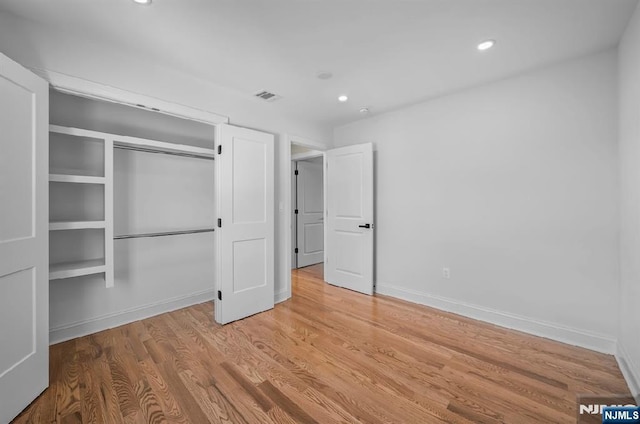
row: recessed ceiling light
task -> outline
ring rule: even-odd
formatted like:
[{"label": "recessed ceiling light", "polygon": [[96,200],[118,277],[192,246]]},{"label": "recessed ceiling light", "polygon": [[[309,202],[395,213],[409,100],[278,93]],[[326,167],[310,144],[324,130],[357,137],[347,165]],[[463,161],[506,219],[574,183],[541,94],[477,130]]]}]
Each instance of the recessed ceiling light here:
[{"label": "recessed ceiling light", "polygon": [[143,5],[149,5],[151,4],[152,0],[133,0],[135,3]]},{"label": "recessed ceiling light", "polygon": [[344,95],[340,95],[338,98],[339,101],[342,102],[346,102],[348,100],[348,96]]},{"label": "recessed ceiling light", "polygon": [[369,113],[369,108],[367,107],[363,107],[359,109],[359,111],[361,114],[365,114]]},{"label": "recessed ceiling light", "polygon": [[481,51],[483,51],[487,50],[491,48],[496,44],[495,40],[486,40],[478,44],[477,49]]}]

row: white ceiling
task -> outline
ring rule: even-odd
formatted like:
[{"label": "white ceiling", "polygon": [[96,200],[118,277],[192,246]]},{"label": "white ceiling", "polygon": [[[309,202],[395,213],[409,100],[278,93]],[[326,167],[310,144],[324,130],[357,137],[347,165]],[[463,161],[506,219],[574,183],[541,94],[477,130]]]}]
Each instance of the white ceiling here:
[{"label": "white ceiling", "polygon": [[[238,91],[249,97],[257,90],[268,89],[285,97],[269,106],[328,125],[336,125],[360,118],[359,108],[366,105],[375,114],[467,87],[502,78],[564,59],[598,51],[616,45],[637,2],[633,0],[154,0],[153,6],[138,6],[130,0],[0,0],[0,9],[63,31],[69,35],[106,42],[125,51]],[[496,48],[486,52],[477,52],[476,43],[488,38],[497,39]],[[330,80],[316,79],[317,71],[331,71],[335,76]],[[349,96],[349,103],[338,103],[336,99],[342,92]]]}]

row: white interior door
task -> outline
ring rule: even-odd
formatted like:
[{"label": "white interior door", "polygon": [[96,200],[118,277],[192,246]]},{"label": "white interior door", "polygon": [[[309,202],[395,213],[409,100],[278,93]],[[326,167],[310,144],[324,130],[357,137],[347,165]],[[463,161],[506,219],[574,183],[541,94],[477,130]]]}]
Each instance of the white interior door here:
[{"label": "white interior door", "polygon": [[9,422],[35,399],[48,385],[48,316],[48,84],[0,53],[0,424]]},{"label": "white interior door", "polygon": [[229,125],[219,125],[218,130],[218,155],[216,159],[218,224],[216,262],[218,295],[215,301],[215,317],[217,322],[224,324],[273,308],[274,303],[274,139],[272,135]]},{"label": "white interior door", "polygon": [[297,267],[299,268],[323,262],[324,258],[324,229],[323,160],[319,158],[297,162],[297,203],[296,208],[297,214]]},{"label": "white interior door", "polygon": [[373,294],[374,287],[373,276],[373,250],[374,246],[373,223],[373,157],[372,144],[368,143],[330,150],[326,152],[327,208],[327,238],[325,270],[325,280],[332,284],[367,294]]}]

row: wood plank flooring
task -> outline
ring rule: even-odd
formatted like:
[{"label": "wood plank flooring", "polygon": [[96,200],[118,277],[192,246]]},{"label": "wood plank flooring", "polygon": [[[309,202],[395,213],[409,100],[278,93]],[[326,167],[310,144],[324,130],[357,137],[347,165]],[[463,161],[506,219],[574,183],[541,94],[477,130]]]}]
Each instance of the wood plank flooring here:
[{"label": "wood plank flooring", "polygon": [[576,423],[576,394],[628,394],[628,389],[613,357],[523,334],[384,296],[368,297],[323,283],[321,265],[293,271],[293,298],[278,305],[275,309],[223,327],[213,322],[213,304],[205,303],[52,346],[51,351],[51,385],[14,423],[440,423]]}]

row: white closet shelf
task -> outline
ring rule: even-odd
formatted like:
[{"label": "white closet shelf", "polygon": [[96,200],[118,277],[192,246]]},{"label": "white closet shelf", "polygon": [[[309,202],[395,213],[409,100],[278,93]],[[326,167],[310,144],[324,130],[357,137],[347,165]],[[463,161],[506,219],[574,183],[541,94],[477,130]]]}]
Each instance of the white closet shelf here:
[{"label": "white closet shelf", "polygon": [[106,133],[76,128],[50,125],[50,132],[58,133],[81,137],[85,137],[99,139],[112,139],[115,145],[125,146],[138,147],[162,151],[193,154],[211,157],[215,157],[215,153],[214,149],[205,148],[181,144],[173,143],[141,138]]},{"label": "white closet shelf", "polygon": [[103,229],[106,225],[106,221],[51,221],[49,225],[50,231],[65,230],[88,229]]},{"label": "white closet shelf", "polygon": [[50,264],[49,271],[49,279],[52,280],[75,277],[106,272],[105,259],[96,259],[94,260],[87,260],[54,264]]},{"label": "white closet shelf", "polygon": [[55,168],[51,167],[50,170],[50,174],[68,175],[77,176],[103,177],[104,177],[104,173],[99,173],[94,170],[81,169],[63,168]]},{"label": "white closet shelf", "polygon": [[97,184],[105,184],[106,182],[105,177],[87,176],[78,175],[56,174],[49,174],[49,181],[52,182],[74,183]]}]

